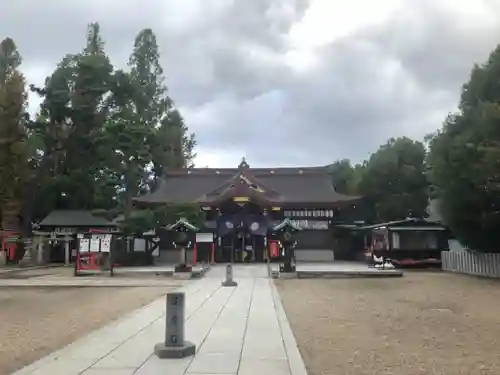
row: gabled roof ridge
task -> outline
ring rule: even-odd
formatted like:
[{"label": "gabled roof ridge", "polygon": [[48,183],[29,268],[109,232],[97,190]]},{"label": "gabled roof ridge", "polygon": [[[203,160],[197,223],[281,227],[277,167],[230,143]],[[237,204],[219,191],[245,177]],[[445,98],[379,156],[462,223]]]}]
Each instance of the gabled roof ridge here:
[{"label": "gabled roof ridge", "polygon": [[[198,198],[198,201],[204,202],[206,200],[215,202],[219,202],[232,197],[237,195],[235,194],[242,194],[249,197],[263,202],[267,202],[272,203],[277,202],[275,197],[268,197],[265,192],[261,192],[254,189],[250,186],[246,184],[231,184],[219,194],[211,198],[206,194]],[[239,189],[243,189],[243,192],[238,192]]]},{"label": "gabled roof ridge", "polygon": [[[222,190],[219,194],[221,196],[234,187],[234,182],[242,178],[243,177],[248,179],[251,183],[256,185],[256,186],[264,188],[266,192],[271,192],[274,194],[279,195],[279,193],[274,189],[267,186],[260,181],[254,176],[246,170],[240,170],[232,176],[221,184],[207,192],[201,197],[207,197],[211,195],[217,194],[216,192],[222,189]],[[263,193],[256,191],[258,193],[263,194]]]},{"label": "gabled roof ridge", "polygon": [[[238,177],[241,175],[241,171],[240,171],[226,180],[221,184],[207,192],[203,195],[206,197],[210,195],[223,188],[224,186],[229,185],[229,188],[231,183],[231,182],[235,181],[236,177]],[[227,189],[227,188],[222,190],[221,194],[225,192]]]},{"label": "gabled roof ridge", "polygon": [[251,182],[257,186],[263,188],[264,192],[265,193],[270,192],[274,194],[279,195],[280,193],[275,189],[270,187],[258,179],[254,174],[250,173],[246,174],[245,172],[248,172],[248,170],[240,173],[240,178],[242,176],[246,178]]},{"label": "gabled roof ridge", "polygon": [[251,174],[255,176],[260,175],[293,175],[302,174],[307,175],[314,174],[330,174],[330,170],[328,166],[315,166],[313,167],[288,167],[266,168],[247,168],[243,169],[233,168],[200,168],[178,169],[171,169],[164,172],[164,177],[173,176],[195,175],[199,176],[226,175],[235,175],[242,172]]}]

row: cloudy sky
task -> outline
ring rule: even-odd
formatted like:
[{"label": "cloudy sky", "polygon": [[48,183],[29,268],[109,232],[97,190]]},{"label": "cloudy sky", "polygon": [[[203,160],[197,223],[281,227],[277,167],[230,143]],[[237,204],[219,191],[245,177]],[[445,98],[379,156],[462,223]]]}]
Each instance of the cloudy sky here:
[{"label": "cloudy sky", "polygon": [[24,58],[23,69],[30,83],[41,83],[65,54],[79,51],[84,44],[86,24],[93,21],[100,22],[108,53],[117,67],[124,67],[136,35],[141,28],[151,27],[157,34],[170,92],[198,141],[197,166],[234,167],[244,155],[252,166],[322,165],[339,158],[364,159],[389,137],[406,135],[418,139],[439,127],[446,114],[455,109],[462,83],[468,78],[473,63],[483,61],[500,40],[500,0],[140,0],[43,0],[5,0],[0,2],[0,37],[13,37]]}]

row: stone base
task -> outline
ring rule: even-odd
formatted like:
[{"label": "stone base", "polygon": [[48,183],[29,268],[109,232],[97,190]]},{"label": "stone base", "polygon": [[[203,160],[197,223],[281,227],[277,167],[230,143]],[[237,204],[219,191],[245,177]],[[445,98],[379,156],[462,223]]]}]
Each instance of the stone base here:
[{"label": "stone base", "polygon": [[175,272],[180,273],[188,273],[192,272],[192,266],[186,265],[176,265],[174,269]]},{"label": "stone base", "polygon": [[296,268],[295,265],[281,264],[280,263],[279,271],[283,273],[292,273],[296,272]]},{"label": "stone base", "polygon": [[232,280],[228,281],[230,280],[225,280],[221,282],[221,285],[225,287],[236,287],[238,285],[236,281]]},{"label": "stone base", "polygon": [[154,353],[157,357],[161,359],[176,358],[183,358],[195,355],[196,349],[195,344],[185,341],[183,346],[166,346],[165,343],[159,343],[154,346]]}]

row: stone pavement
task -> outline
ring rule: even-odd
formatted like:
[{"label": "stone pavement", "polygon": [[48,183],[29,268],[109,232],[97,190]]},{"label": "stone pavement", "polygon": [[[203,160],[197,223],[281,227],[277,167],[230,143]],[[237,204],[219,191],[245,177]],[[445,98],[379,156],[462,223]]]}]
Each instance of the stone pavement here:
[{"label": "stone pavement", "polygon": [[158,277],[141,277],[121,278],[115,277],[113,278],[108,276],[104,277],[65,277],[49,276],[47,277],[36,277],[28,279],[0,279],[0,288],[7,287],[29,287],[33,288],[40,287],[109,287],[155,287],[168,286],[180,287],[186,281],[172,278]]},{"label": "stone pavement", "polygon": [[263,265],[234,266],[234,279],[239,282],[237,287],[221,287],[220,283],[224,276],[224,268],[216,265],[203,279],[187,282],[182,289],[186,294],[186,339],[196,344],[196,356],[182,359],[159,359],[152,354],[154,344],[164,340],[165,322],[165,298],[160,299],[91,334],[15,373],[15,375],[162,375],[248,375],[252,374],[275,375],[307,375],[304,365],[278,295],[271,280],[267,278],[267,268]]}]

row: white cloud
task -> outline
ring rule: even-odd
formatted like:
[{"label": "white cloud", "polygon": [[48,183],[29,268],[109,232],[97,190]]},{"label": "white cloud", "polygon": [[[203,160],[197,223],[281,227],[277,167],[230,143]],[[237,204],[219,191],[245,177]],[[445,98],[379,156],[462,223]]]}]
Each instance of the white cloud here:
[{"label": "white cloud", "polygon": [[[198,144],[196,164],[200,166],[236,166],[244,155],[254,165],[324,164],[345,156],[360,161],[389,137],[405,135],[420,138],[440,126],[446,113],[455,109],[462,83],[467,80],[473,63],[483,61],[500,40],[500,0],[349,0],[243,0],[172,0],[165,2],[154,0],[123,0],[117,9],[116,3],[93,0],[74,0],[70,3],[53,0],[46,0],[43,5],[26,0],[0,2],[0,34],[14,37],[25,59],[24,69],[30,83],[41,84],[65,53],[78,51],[84,43],[85,23],[96,20],[100,22],[108,53],[116,66],[124,66],[132,47],[134,37],[141,28],[150,27],[157,33],[170,92],[191,130],[197,133]],[[29,30],[17,21],[24,19],[34,19]],[[37,104],[32,100],[29,107],[33,111]]]},{"label": "white cloud", "polygon": [[352,0],[348,1],[338,0],[312,0],[310,6],[305,14],[304,18],[295,24],[292,28],[289,34],[292,46],[298,49],[307,49],[322,46],[338,40],[367,27],[381,24],[387,21],[395,11],[402,4],[403,0],[382,0],[378,1],[362,0]]}]

